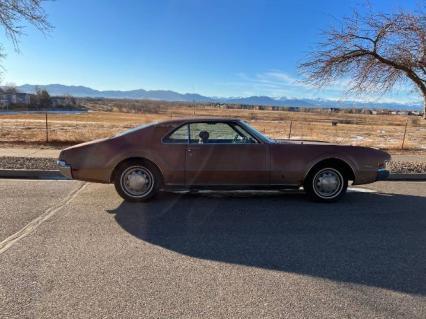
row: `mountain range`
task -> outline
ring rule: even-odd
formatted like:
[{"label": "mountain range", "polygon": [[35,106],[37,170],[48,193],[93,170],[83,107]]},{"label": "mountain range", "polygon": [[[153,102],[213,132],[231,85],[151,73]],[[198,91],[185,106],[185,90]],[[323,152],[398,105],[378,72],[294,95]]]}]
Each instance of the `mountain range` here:
[{"label": "mountain range", "polygon": [[18,91],[26,93],[34,93],[37,88],[44,89],[48,91],[50,95],[57,96],[70,95],[76,97],[99,98],[128,99],[144,99],[170,101],[191,102],[218,103],[228,103],[252,105],[299,107],[303,107],[312,108],[316,107],[329,108],[358,108],[381,109],[404,110],[413,110],[422,111],[421,103],[406,103],[365,102],[346,100],[312,99],[285,98],[287,97],[275,98],[267,96],[233,97],[209,97],[194,93],[184,93],[184,94],[169,90],[146,90],[142,89],[122,91],[120,90],[106,90],[102,91],[83,86],[72,86],[59,84],[37,85],[26,84],[17,87]]}]

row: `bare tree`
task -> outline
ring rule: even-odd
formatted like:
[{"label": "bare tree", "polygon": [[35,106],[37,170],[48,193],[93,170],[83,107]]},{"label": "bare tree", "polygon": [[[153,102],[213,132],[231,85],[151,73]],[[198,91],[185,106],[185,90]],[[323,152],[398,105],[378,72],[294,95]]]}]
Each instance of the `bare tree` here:
[{"label": "bare tree", "polygon": [[4,93],[13,94],[19,93],[18,92],[16,85],[13,83],[6,83],[2,88]]},{"label": "bare tree", "polygon": [[36,88],[36,99],[38,107],[43,108],[49,108],[51,105],[52,100],[51,99],[50,95],[47,90],[44,89]]},{"label": "bare tree", "polygon": [[308,82],[321,87],[346,76],[350,77],[349,91],[361,93],[372,92],[386,93],[398,84],[403,85],[410,84],[417,88],[423,98],[425,112],[426,110],[426,17],[424,13],[415,13],[399,12],[395,14],[376,14],[372,13],[362,16],[355,12],[351,18],[346,19],[342,26],[338,28],[333,28],[325,33],[325,41],[319,44],[318,50],[312,53],[306,62],[302,63],[299,67]]},{"label": "bare tree", "polygon": [[49,31],[51,27],[47,19],[47,16],[41,4],[47,0],[0,0],[0,24],[4,29],[7,35],[10,37],[16,48],[18,48],[18,39],[20,35],[22,35],[24,27],[21,23],[25,22],[31,24],[43,32]]}]

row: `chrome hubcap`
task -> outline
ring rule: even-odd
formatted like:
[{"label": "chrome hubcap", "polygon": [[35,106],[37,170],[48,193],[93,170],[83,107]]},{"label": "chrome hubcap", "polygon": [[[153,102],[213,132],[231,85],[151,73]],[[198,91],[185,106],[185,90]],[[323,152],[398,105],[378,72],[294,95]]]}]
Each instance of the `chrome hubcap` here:
[{"label": "chrome hubcap", "polygon": [[123,189],[128,195],[133,196],[139,197],[144,195],[148,193],[152,190],[153,186],[153,175],[149,170],[144,167],[138,166],[134,166],[126,169],[123,173],[121,179],[121,184]]},{"label": "chrome hubcap", "polygon": [[343,183],[343,179],[341,175],[337,170],[331,169],[323,169],[318,172],[315,176],[313,183],[314,190],[317,195],[321,197],[328,198],[332,197],[337,196],[342,188]]}]

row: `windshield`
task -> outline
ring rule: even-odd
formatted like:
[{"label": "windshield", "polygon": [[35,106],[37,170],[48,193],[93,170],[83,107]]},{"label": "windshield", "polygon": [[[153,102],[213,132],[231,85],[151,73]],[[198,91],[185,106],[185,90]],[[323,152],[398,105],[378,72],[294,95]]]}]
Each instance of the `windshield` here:
[{"label": "windshield", "polygon": [[246,121],[241,121],[242,126],[244,126],[244,128],[252,134],[254,135],[264,142],[275,143],[275,140],[265,135],[253,127],[249,125]]}]

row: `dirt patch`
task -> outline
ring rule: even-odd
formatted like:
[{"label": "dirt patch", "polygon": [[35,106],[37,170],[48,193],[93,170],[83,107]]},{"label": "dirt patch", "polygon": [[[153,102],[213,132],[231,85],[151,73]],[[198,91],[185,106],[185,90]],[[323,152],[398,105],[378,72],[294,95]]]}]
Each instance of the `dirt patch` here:
[{"label": "dirt patch", "polygon": [[[100,138],[110,137],[118,133],[145,123],[185,117],[230,117],[244,119],[260,131],[273,138],[280,139],[287,138],[317,140],[341,144],[368,146],[397,151],[403,148],[413,151],[426,152],[426,122],[413,116],[391,115],[377,115],[334,113],[319,113],[261,110],[227,109],[208,107],[200,107],[181,106],[177,107],[160,107],[155,113],[137,112],[130,113],[97,111],[78,114],[52,114],[48,116],[48,125],[46,133],[45,114],[34,114],[0,115],[0,143],[19,144],[26,144],[61,148],[66,146]],[[409,124],[405,133],[405,123]],[[102,109],[102,105],[98,105],[97,109]]]}]

